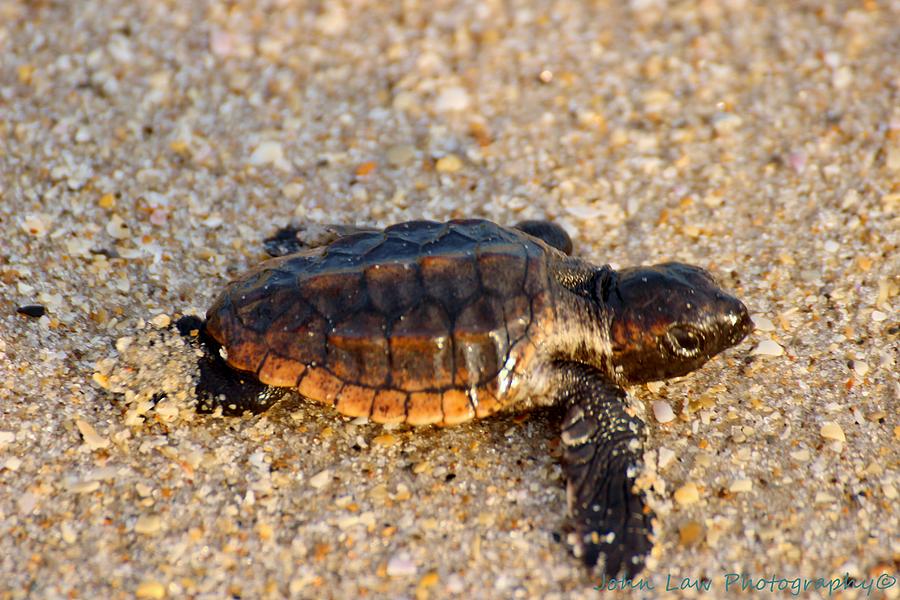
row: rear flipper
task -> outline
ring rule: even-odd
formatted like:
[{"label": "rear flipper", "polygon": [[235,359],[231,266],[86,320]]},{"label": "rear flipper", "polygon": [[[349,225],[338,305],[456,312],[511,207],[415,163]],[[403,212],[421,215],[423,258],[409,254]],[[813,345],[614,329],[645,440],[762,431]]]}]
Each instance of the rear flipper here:
[{"label": "rear flipper", "polygon": [[330,224],[323,225],[311,223],[297,226],[287,226],[278,230],[274,235],[264,240],[265,251],[272,257],[279,257],[309,249],[327,245],[342,237],[358,233],[381,231],[376,228],[346,225]]},{"label": "rear flipper", "polygon": [[197,331],[199,343],[204,354],[199,359],[200,379],[195,388],[198,412],[211,413],[221,406],[222,414],[229,416],[238,416],[248,411],[256,415],[266,410],[286,393],[285,389],[266,385],[258,381],[252,374],[240,372],[228,366],[219,353],[219,345],[204,333],[205,322],[194,316],[184,316],[176,322],[176,326],[181,334],[186,337],[190,336],[192,331]]},{"label": "rear flipper", "polygon": [[570,516],[574,519],[577,539],[575,551],[590,568],[603,556],[605,573],[614,578],[621,571],[631,579],[639,573],[652,546],[649,537],[652,531],[651,514],[644,504],[642,494],[634,490],[635,480],[641,469],[641,441],[643,422],[625,413],[625,391],[606,380],[598,370],[581,364],[571,364],[562,366],[564,374],[559,394],[567,411],[562,425],[563,459],[568,482],[567,491]]}]

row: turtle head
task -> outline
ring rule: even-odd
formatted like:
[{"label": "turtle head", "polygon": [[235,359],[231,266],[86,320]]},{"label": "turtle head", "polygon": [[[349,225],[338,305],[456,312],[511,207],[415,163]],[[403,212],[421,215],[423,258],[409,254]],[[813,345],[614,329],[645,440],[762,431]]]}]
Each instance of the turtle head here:
[{"label": "turtle head", "polygon": [[613,377],[623,383],[640,383],[685,375],[701,366],[718,353],[740,342],[751,330],[753,325],[745,305],[739,300],[721,289],[709,273],[699,267],[673,262],[650,266],[624,269],[617,273],[605,266],[598,274],[595,293],[610,314],[610,335]]}]

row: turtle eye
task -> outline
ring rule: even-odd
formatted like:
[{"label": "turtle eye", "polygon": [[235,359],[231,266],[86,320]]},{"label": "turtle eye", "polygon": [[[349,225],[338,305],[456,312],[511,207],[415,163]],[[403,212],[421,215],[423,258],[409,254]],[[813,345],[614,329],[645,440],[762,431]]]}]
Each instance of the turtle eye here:
[{"label": "turtle eye", "polygon": [[694,356],[701,348],[702,339],[699,334],[694,328],[683,325],[673,325],[668,331],[666,336],[673,350],[678,354],[686,356]]}]

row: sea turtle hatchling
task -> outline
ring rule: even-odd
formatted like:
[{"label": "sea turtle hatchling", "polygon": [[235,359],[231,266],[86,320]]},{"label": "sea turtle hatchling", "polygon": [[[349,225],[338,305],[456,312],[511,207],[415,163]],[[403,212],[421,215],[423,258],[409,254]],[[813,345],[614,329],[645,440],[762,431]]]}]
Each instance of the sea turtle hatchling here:
[{"label": "sea turtle hatchling", "polygon": [[743,339],[753,326],[743,302],[721,290],[702,268],[674,262],[615,271],[571,256],[570,238],[560,227],[546,222],[524,222],[511,229],[481,219],[446,222],[412,221],[377,230],[332,229],[323,246],[301,249],[291,230],[268,241],[271,252],[288,254],[262,262],[228,285],[208,311],[204,335],[213,350],[201,368],[200,397],[215,398],[228,414],[265,411],[287,387],[337,409],[341,414],[386,423],[452,425],[507,409],[521,410],[543,405],[563,405],[561,433],[569,512],[576,532],[576,553],[591,567],[603,556],[605,573],[635,576],[650,548],[651,514],[633,483],[641,467],[643,423],[627,411],[623,386],[685,375]]}]

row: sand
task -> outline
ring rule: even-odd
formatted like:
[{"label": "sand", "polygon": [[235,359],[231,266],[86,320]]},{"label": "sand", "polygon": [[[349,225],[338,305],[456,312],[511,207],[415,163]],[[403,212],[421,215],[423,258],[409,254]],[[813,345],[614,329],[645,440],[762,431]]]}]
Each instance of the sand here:
[{"label": "sand", "polygon": [[[900,257],[900,4],[884,2],[463,2],[34,2],[0,1],[0,527],[0,598],[446,598],[721,597],[741,572],[763,591],[846,576],[866,586],[842,597],[897,597],[900,556],[898,377]],[[617,267],[673,259],[705,266],[749,305],[758,328],[746,341],[684,379],[630,389],[630,401],[650,425],[642,484],[656,515],[655,546],[637,591],[599,592],[600,576],[586,571],[568,551],[556,410],[502,416],[453,428],[391,428],[344,418],[294,397],[258,417],[199,416],[193,409],[196,352],[171,327],[182,314],[203,314],[222,285],[264,257],[261,240],[288,222],[382,225],[408,219],[472,216],[510,223],[526,218],[552,218],[572,232],[578,255]],[[710,590],[665,591],[668,586],[709,584]],[[41,305],[43,317],[17,313],[25,305]],[[798,597],[827,597],[811,588]]]}]

